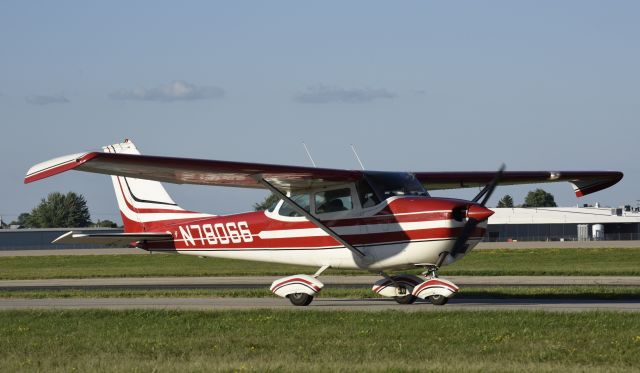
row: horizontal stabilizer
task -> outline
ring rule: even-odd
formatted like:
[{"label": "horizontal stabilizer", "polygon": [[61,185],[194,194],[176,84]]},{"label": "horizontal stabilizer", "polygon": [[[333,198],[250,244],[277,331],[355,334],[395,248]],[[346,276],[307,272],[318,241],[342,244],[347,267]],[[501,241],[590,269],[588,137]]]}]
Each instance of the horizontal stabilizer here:
[{"label": "horizontal stabilizer", "polygon": [[173,238],[171,234],[167,233],[105,233],[89,234],[77,233],[70,231],[55,239],[52,243],[59,244],[88,244],[111,245],[134,246],[131,244],[142,241],[150,242],[167,241],[172,241]]}]

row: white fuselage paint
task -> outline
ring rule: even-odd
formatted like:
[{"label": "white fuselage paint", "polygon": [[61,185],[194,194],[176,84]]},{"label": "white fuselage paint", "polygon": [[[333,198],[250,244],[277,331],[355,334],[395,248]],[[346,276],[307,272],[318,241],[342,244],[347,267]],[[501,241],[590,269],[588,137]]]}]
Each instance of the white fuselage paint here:
[{"label": "white fuselage paint", "polygon": [[[456,238],[443,240],[413,241],[380,245],[362,246],[358,247],[366,254],[363,258],[357,256],[349,250],[341,246],[311,249],[301,248],[289,248],[281,249],[263,248],[218,250],[200,249],[177,250],[181,254],[217,258],[234,259],[311,266],[329,266],[333,268],[352,269],[366,269],[377,270],[391,268],[411,268],[421,264],[434,264],[441,252],[451,250]],[[469,247],[468,252],[480,242],[481,238],[468,240]],[[447,265],[462,257],[461,255],[454,259],[449,256],[445,263]]]}]

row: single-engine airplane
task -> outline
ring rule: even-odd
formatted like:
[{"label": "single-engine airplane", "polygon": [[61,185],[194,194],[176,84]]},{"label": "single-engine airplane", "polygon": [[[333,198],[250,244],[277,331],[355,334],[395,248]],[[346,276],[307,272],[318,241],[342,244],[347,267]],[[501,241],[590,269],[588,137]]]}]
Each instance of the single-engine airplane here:
[{"label": "single-engine airplane", "polygon": [[[571,183],[578,197],[610,187],[622,179],[623,173],[612,171],[504,171],[504,166],[496,172],[391,172],[348,170],[141,155],[133,143],[127,139],[122,143],[103,147],[103,152],[86,152],[56,158],[33,166],[25,176],[25,184],[71,170],[111,175],[125,232],[108,234],[84,234],[71,231],[56,239],[54,243],[87,243],[128,245],[150,251],[161,251],[200,256],[303,265],[320,268],[313,275],[299,274],[278,279],[271,285],[271,291],[298,306],[308,306],[324,285],[318,278],[328,268],[364,269],[382,275],[372,290],[380,295],[394,298],[400,304],[412,304],[417,298],[428,299],[435,305],[444,305],[459,289],[454,283],[438,276],[439,268],[462,258],[483,238],[491,212],[485,205],[498,184],[505,185],[566,181]],[[178,206],[165,190],[161,182],[267,189],[281,199],[265,211],[252,212],[223,216],[188,211]],[[427,191],[471,187],[484,188],[471,200],[431,197]],[[424,268],[423,277],[405,274],[388,275],[385,271],[417,268]]]}]

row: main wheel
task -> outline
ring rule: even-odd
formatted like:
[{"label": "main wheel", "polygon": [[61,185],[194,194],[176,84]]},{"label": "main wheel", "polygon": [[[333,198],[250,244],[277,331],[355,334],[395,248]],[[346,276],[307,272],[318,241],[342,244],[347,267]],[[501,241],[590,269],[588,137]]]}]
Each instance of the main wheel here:
[{"label": "main wheel", "polygon": [[416,297],[411,294],[410,294],[403,296],[399,296],[393,297],[396,302],[400,304],[412,304],[416,301],[417,297]]},{"label": "main wheel", "polygon": [[295,293],[287,296],[287,297],[293,305],[298,306],[307,306],[312,302],[313,298],[313,296],[303,293]]},{"label": "main wheel", "polygon": [[433,305],[437,305],[440,306],[444,305],[448,302],[449,298],[446,297],[441,295],[434,295],[430,297],[430,300]]}]

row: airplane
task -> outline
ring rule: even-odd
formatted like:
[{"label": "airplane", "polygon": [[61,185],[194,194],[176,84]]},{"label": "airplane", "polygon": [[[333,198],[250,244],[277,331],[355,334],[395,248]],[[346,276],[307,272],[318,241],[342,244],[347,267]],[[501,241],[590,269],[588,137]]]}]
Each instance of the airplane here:
[{"label": "airplane", "polygon": [[[382,278],[373,285],[372,290],[401,304],[411,304],[420,298],[442,306],[460,290],[453,282],[438,276],[439,269],[464,257],[481,241],[486,231],[488,218],[494,213],[485,206],[497,185],[507,185],[565,181],[572,184],[577,197],[600,191],[619,182],[624,174],[616,171],[504,171],[504,166],[495,172],[393,172],[335,169],[141,155],[131,140],[103,147],[101,151],[84,152],[60,157],[34,165],[28,170],[24,183],[29,183],[71,170],[111,175],[125,233],[87,234],[69,231],[52,242],[62,244],[116,244],[139,248],[152,252],[170,252],[197,256],[302,265],[319,268],[314,274],[298,274],[274,280],[270,288],[273,293],[290,301],[294,306],[308,306],[325,285],[318,279],[327,268],[358,269],[380,274]],[[176,204],[160,182],[265,189],[278,196],[279,201],[266,210],[222,216],[185,210]],[[483,188],[472,200],[432,197],[428,190]],[[391,275],[386,272],[423,268],[422,276],[400,273]]]}]

